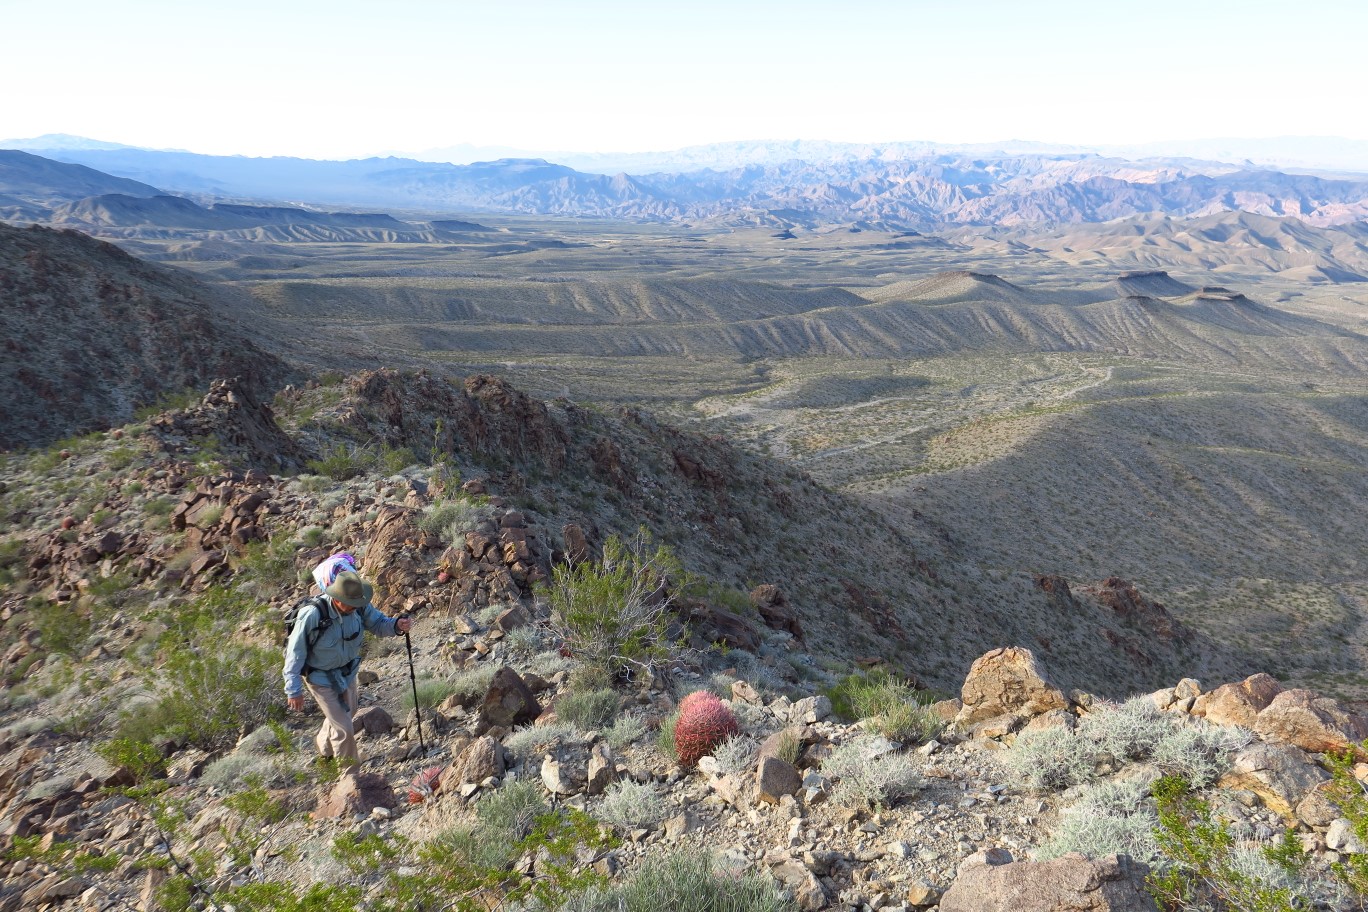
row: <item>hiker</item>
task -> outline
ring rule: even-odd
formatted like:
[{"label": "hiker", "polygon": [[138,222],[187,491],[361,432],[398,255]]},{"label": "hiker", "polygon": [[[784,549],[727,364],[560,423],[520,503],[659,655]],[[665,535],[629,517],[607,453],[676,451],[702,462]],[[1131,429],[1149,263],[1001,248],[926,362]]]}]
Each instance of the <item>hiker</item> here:
[{"label": "hiker", "polygon": [[304,709],[303,691],[306,687],[324,713],[325,720],[315,740],[320,755],[349,765],[359,763],[352,717],[358,707],[358,675],[364,630],[383,637],[408,633],[413,622],[407,617],[389,618],[371,604],[373,587],[352,570],[341,570],[318,598],[306,603],[297,616],[285,647],[283,676],[288,707],[293,710]]}]

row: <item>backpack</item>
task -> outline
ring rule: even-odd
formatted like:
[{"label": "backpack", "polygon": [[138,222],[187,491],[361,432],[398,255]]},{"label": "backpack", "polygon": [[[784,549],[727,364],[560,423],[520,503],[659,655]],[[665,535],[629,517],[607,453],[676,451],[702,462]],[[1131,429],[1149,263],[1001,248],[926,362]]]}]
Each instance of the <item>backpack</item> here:
[{"label": "backpack", "polygon": [[333,613],[330,609],[329,600],[326,596],[317,595],[302,599],[285,609],[282,620],[283,634],[282,646],[287,643],[297,621],[307,607],[313,605],[318,607],[318,622],[313,633],[306,638],[307,649],[311,651],[320,636],[333,622]]}]

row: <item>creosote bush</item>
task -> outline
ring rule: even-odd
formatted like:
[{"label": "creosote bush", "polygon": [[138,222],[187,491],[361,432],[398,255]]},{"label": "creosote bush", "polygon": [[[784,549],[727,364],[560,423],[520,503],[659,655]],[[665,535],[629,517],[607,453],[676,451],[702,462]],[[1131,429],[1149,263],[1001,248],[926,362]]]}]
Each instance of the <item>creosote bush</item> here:
[{"label": "creosote bush", "polygon": [[601,562],[556,567],[549,594],[555,632],[575,658],[623,677],[650,670],[670,656],[674,644],[667,633],[671,616],[670,607],[674,597],[669,587],[670,579],[682,579],[682,567],[665,546],[654,547],[649,534],[643,529],[628,542],[614,536],[605,541]]}]

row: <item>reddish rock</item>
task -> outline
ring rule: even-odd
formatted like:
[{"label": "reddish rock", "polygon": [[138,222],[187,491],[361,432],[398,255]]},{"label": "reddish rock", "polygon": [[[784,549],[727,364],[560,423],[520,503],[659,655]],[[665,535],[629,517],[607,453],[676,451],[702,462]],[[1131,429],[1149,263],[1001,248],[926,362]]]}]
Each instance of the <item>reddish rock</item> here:
[{"label": "reddish rock", "polygon": [[535,696],[518,674],[510,668],[502,667],[496,672],[484,697],[480,712],[480,729],[487,732],[491,727],[498,726],[510,729],[534,721],[543,711]]},{"label": "reddish rock", "polygon": [[771,584],[763,584],[752,590],[750,594],[751,603],[758,610],[766,625],[772,629],[789,632],[800,644],[804,642],[801,624],[783,592],[778,586]]},{"label": "reddish rock", "polygon": [[367,815],[376,807],[395,808],[399,803],[397,796],[383,777],[373,773],[361,773],[351,770],[343,774],[337,781],[332,790],[320,803],[312,815],[316,819],[344,819],[359,814]]},{"label": "reddish rock", "polygon": [[369,734],[374,735],[388,734],[394,728],[394,721],[387,711],[376,705],[361,708],[354,716],[354,725],[357,730],[363,730]]}]

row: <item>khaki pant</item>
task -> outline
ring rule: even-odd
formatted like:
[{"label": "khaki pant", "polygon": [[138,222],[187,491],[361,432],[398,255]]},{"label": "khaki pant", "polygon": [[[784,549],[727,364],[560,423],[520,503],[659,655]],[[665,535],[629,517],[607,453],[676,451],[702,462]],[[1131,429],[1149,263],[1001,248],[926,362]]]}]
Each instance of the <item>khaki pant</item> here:
[{"label": "khaki pant", "polygon": [[324,757],[332,757],[345,764],[355,764],[360,761],[354,735],[353,716],[358,706],[358,681],[355,675],[347,692],[341,695],[331,687],[317,687],[306,680],[305,685],[323,712],[325,720],[315,739],[319,754]]}]

